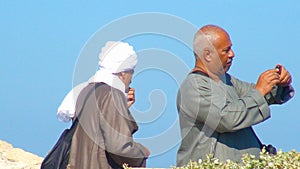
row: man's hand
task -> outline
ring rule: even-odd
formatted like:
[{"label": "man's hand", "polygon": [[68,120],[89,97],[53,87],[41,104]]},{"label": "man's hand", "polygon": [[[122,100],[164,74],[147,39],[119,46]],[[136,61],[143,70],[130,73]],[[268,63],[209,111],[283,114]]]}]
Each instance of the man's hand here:
[{"label": "man's hand", "polygon": [[278,66],[282,67],[280,69],[280,75],[279,79],[280,83],[279,81],[278,85],[283,87],[288,86],[291,84],[292,80],[292,78],[290,74],[283,66],[278,64]]},{"label": "man's hand", "polygon": [[262,73],[259,77],[256,84],[255,88],[264,96],[271,91],[274,86],[280,83],[280,79],[279,70],[277,69],[271,69]]},{"label": "man's hand", "polygon": [[146,157],[148,158],[150,154],[150,150],[146,147],[144,147],[146,151]]},{"label": "man's hand", "polygon": [[128,99],[127,104],[128,108],[130,108],[132,104],[133,105],[135,101],[135,92],[134,88],[129,88],[128,95],[127,101]]}]

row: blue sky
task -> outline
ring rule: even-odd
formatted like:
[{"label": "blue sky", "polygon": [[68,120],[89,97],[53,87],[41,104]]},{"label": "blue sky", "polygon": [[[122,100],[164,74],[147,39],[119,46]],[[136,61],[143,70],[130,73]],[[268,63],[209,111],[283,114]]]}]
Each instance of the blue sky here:
[{"label": "blue sky", "polygon": [[[98,1],[50,1],[46,2],[29,0],[25,1],[15,1],[1,0],[0,5],[0,18],[1,22],[0,37],[0,104],[2,117],[0,121],[0,139],[9,142],[15,146],[44,157],[54,144],[64,128],[69,127],[69,123],[59,122],[56,118],[56,110],[62,100],[72,86],[87,79],[97,69],[97,58],[96,54],[103,45],[105,40],[122,40],[133,45],[139,56],[139,65],[138,70],[134,77],[132,85],[136,90],[136,102],[132,110],[140,126],[140,130],[136,133],[135,138],[147,145],[153,154],[148,161],[148,167],[168,167],[175,164],[176,152],[180,141],[179,136],[178,120],[175,101],[178,86],[186,74],[193,66],[194,60],[190,45],[195,30],[206,24],[216,24],[226,29],[231,37],[235,54],[234,61],[229,73],[242,80],[255,83],[260,73],[274,67],[277,63],[281,63],[289,70],[293,77],[293,85],[296,91],[295,97],[286,104],[279,106],[271,106],[272,116],[269,120],[255,126],[255,130],[263,143],[275,145],[279,149],[286,151],[295,150],[300,151],[300,127],[298,109],[299,69],[300,19],[300,2],[294,0],[278,1],[242,1],[226,0],[203,1],[196,0],[184,1],[173,0],[157,1],[144,1],[132,0],[128,1],[114,0],[104,2]],[[89,53],[92,47],[93,52]]]}]

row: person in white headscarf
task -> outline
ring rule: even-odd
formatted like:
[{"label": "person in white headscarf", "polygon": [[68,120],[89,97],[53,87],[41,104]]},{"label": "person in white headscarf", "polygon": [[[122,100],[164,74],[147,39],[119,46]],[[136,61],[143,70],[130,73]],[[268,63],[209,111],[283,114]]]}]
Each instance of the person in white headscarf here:
[{"label": "person in white headscarf", "polygon": [[[89,168],[115,168],[122,168],[122,165],[125,163],[132,167],[145,167],[147,158],[149,155],[149,150],[141,144],[134,141],[131,135],[138,130],[137,124],[128,109],[129,106],[134,103],[134,92],[129,88],[137,61],[137,57],[133,47],[128,44],[129,43],[109,41],[104,46],[99,56],[99,70],[86,82],[80,84],[70,91],[58,109],[58,118],[64,121],[77,118],[80,112],[79,123],[73,137],[72,142],[68,167],[76,169]],[[130,98],[126,97],[129,91]],[[93,91],[89,96],[88,93],[92,90]]]},{"label": "person in white headscarf", "polygon": [[134,89],[129,88],[128,83],[126,87],[117,77],[118,73],[123,72],[134,70],[137,63],[137,57],[133,47],[126,43],[120,42],[108,41],[104,47],[103,47],[101,52],[99,56],[99,70],[86,82],[81,83],[73,88],[66,96],[61,104],[58,108],[57,112],[57,116],[59,120],[64,122],[68,122],[74,117],[75,113],[75,107],[78,96],[81,91],[85,87],[90,83],[95,82],[103,82],[116,88],[122,91],[129,98],[128,105],[129,108],[134,102]]}]

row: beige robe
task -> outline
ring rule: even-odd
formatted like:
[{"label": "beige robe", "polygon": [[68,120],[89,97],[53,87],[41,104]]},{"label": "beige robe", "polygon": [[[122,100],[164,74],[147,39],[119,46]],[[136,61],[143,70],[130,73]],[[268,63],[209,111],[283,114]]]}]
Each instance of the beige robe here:
[{"label": "beige robe", "polygon": [[68,167],[74,169],[99,169],[122,168],[122,165],[125,163],[133,167],[145,167],[146,153],[144,146],[134,141],[132,137],[133,133],[139,129],[134,119],[128,110],[125,96],[121,91],[106,84],[102,84],[96,88],[88,98],[84,107],[82,107],[85,97],[89,91],[96,85],[94,84],[89,84],[81,93],[79,96],[76,107],[76,117],[82,108],[82,113],[79,118],[79,124],[74,134],[72,142],[69,163]]}]

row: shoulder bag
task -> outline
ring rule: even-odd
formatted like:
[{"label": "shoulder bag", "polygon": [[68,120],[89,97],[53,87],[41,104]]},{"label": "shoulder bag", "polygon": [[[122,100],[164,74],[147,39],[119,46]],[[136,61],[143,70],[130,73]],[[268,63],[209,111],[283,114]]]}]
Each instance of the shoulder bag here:
[{"label": "shoulder bag", "polygon": [[[79,121],[78,119],[81,113],[83,108],[82,108],[80,114],[79,112],[78,116],[72,124],[72,125],[69,129],[65,129],[54,146],[44,159],[41,165],[41,169],[64,169],[67,167],[69,159],[70,151],[72,140],[73,135],[77,127]],[[101,85],[103,83],[98,83],[90,90],[85,99],[82,107],[84,107],[87,100],[87,99],[96,88],[97,87]]]}]

